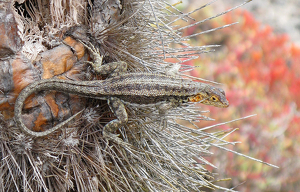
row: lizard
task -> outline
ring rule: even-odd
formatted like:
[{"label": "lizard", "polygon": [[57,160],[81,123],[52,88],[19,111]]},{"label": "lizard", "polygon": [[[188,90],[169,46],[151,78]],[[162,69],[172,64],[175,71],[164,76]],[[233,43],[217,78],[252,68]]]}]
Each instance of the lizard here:
[{"label": "lizard", "polygon": [[126,124],[128,120],[128,115],[125,108],[124,102],[140,104],[156,104],[160,102],[165,102],[174,107],[178,106],[182,103],[189,102],[199,102],[206,105],[210,105],[223,108],[228,107],[229,103],[226,98],[224,90],[205,83],[198,82],[178,77],[155,73],[143,72],[138,73],[134,72],[127,73],[127,63],[123,61],[113,62],[102,65],[102,56],[100,56],[99,50],[93,46],[89,46],[84,44],[93,56],[94,62],[86,61],[91,64],[95,71],[103,75],[109,75],[106,79],[102,80],[82,81],[77,81],[57,79],[53,78],[40,80],[30,84],[23,89],[19,94],[16,100],[14,110],[14,119],[18,128],[28,135],[35,137],[41,137],[46,136],[61,128],[78,115],[81,111],[70,117],[70,118],[47,130],[42,132],[36,132],[31,130],[26,127],[22,120],[22,111],[26,98],[32,94],[44,90],[53,90],[66,93],[73,94],[85,97],[107,100],[110,110],[115,114],[116,118],[106,124],[103,128],[103,136],[107,136],[111,133],[115,132],[118,128]]}]

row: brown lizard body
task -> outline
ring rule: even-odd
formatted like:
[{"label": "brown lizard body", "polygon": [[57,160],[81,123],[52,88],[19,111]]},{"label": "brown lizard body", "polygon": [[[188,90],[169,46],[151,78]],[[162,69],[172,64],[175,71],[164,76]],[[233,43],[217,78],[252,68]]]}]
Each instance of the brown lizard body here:
[{"label": "brown lizard body", "polygon": [[176,106],[183,102],[197,102],[218,107],[228,107],[229,105],[223,90],[204,83],[196,82],[189,80],[160,74],[148,73],[124,73],[127,69],[127,64],[124,62],[119,62],[109,63],[105,65],[101,65],[103,59],[92,50],[97,60],[101,59],[98,63],[98,71],[102,74],[111,74],[111,76],[104,80],[88,81],[77,81],[54,79],[47,79],[32,83],[22,90],[17,99],[15,105],[15,121],[18,127],[27,134],[37,137],[45,136],[55,131],[63,126],[76,116],[77,114],[74,115],[65,121],[48,130],[41,132],[35,132],[28,129],[22,121],[21,115],[25,99],[33,93],[45,90],[52,90],[93,98],[103,99],[107,100],[111,110],[115,113],[117,119],[110,122],[104,127],[103,133],[112,132],[128,121],[127,113],[123,102],[142,104],[151,104],[166,101]]}]

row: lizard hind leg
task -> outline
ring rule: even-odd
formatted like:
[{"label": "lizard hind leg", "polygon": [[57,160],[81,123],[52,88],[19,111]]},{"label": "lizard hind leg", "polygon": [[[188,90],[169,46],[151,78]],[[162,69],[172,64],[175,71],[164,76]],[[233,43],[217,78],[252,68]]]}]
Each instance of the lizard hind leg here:
[{"label": "lizard hind leg", "polygon": [[101,66],[100,70],[101,71],[97,72],[103,75],[108,75],[109,73],[109,77],[118,76],[119,74],[126,73],[127,71],[127,63],[123,61],[119,61],[117,62],[113,62],[107,63]]},{"label": "lizard hind leg", "polygon": [[115,137],[116,136],[111,133],[113,133],[119,128],[123,125],[127,123],[128,119],[128,115],[126,111],[125,107],[123,103],[120,99],[113,97],[107,100],[111,111],[114,113],[117,118],[117,119],[111,121],[104,126],[103,131],[103,136],[106,137],[111,137],[111,136]]},{"label": "lizard hind leg", "polygon": [[127,70],[127,63],[123,61],[112,62],[102,65],[103,60],[103,56],[101,56],[99,49],[95,47],[92,43],[89,42],[89,45],[86,44],[81,41],[80,42],[89,50],[90,54],[92,54],[94,62],[88,61],[85,62],[90,64],[92,64],[91,65],[96,73],[103,75],[110,75],[110,77],[115,76],[119,75],[117,74],[125,73]]}]

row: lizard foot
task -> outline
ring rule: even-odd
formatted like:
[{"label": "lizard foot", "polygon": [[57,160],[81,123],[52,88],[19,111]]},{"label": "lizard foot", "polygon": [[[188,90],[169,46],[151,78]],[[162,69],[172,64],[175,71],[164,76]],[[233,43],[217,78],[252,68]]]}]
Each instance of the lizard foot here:
[{"label": "lizard foot", "polygon": [[101,67],[103,59],[103,56],[101,56],[99,49],[94,46],[90,41],[89,44],[90,45],[85,44],[84,42],[80,41],[80,43],[82,43],[89,51],[93,56],[93,58],[94,62],[88,61],[84,61],[87,63],[91,64],[94,70],[98,73],[102,72],[101,71]]},{"label": "lizard foot", "polygon": [[121,144],[125,142],[120,138],[119,137],[120,135],[119,134],[115,134],[103,132],[103,136],[107,141],[110,140],[111,140],[117,143],[117,144]]}]

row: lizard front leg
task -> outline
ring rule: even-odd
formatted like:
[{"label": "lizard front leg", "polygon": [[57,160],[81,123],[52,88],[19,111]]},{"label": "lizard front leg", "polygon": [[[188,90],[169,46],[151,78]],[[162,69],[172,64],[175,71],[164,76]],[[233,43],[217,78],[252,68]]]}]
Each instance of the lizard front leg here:
[{"label": "lizard front leg", "polygon": [[103,136],[106,137],[110,135],[114,132],[120,127],[126,123],[127,123],[128,119],[128,115],[126,111],[125,107],[123,103],[120,99],[115,97],[112,97],[107,100],[111,111],[114,113],[117,118],[117,119],[111,121],[104,126],[103,131]]},{"label": "lizard front leg", "polygon": [[162,102],[156,103],[155,107],[158,109],[159,115],[161,119],[160,126],[161,128],[162,126],[162,130],[167,127],[167,120],[166,116],[168,112],[170,109],[178,107],[183,102],[180,100],[175,100],[171,99],[170,101],[166,102]]}]

